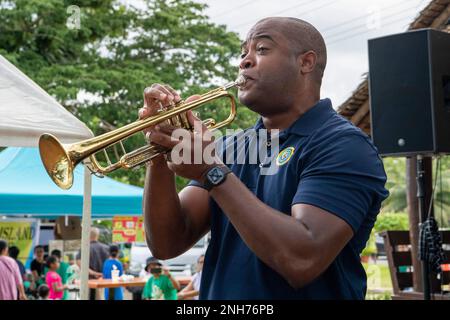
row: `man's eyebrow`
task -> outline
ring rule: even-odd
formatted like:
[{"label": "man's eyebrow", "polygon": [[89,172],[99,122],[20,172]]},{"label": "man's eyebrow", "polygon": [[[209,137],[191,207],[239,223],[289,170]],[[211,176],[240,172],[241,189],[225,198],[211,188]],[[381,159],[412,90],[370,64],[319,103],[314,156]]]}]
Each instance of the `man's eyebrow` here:
[{"label": "man's eyebrow", "polygon": [[[249,39],[252,40],[263,39],[267,39],[277,44],[277,42],[268,34],[258,34]],[[241,46],[241,50],[247,46],[248,42],[247,40],[243,42],[242,42]]]},{"label": "man's eyebrow", "polygon": [[253,37],[252,36],[252,40],[257,39],[259,39],[264,38],[269,40],[275,43],[277,42],[268,34],[258,34],[256,35]]}]

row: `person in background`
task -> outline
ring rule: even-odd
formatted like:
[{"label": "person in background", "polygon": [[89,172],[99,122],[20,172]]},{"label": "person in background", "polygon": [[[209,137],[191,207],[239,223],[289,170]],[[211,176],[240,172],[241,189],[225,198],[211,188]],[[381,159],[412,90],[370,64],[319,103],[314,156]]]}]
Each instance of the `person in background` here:
[{"label": "person in background", "polygon": [[18,297],[21,300],[26,300],[25,292],[19,268],[15,260],[8,256],[8,244],[6,240],[0,239],[0,300],[17,300]]},{"label": "person in background", "polygon": [[38,300],[50,300],[49,297],[50,290],[48,286],[46,284],[41,284],[37,290],[38,292]]},{"label": "person in background", "polygon": [[39,245],[35,247],[34,251],[35,259],[31,262],[30,269],[32,273],[33,276],[33,280],[36,288],[38,287],[45,282],[45,276],[44,271],[46,263],[45,262],[44,256],[45,252],[44,251],[44,247],[40,245]]},{"label": "person in background", "polygon": [[22,277],[23,285],[25,290],[25,294],[28,295],[32,295],[35,290],[35,288],[33,285],[33,276],[30,274],[26,274],[26,269],[22,262],[18,259],[18,257],[20,253],[20,249],[16,246],[10,246],[8,252],[9,256],[15,260],[18,265]]},{"label": "person in background", "polygon": [[19,268],[20,272],[23,282],[27,281],[26,276],[26,271],[25,267],[21,261],[18,258],[20,251],[18,247],[16,246],[10,246],[8,252],[10,257],[15,260]]},{"label": "person in background", "polygon": [[[69,264],[63,261],[61,251],[57,249],[53,250],[52,249],[51,256],[57,258],[57,259],[59,263],[59,267],[56,272],[60,275],[62,282],[63,285],[67,285],[68,281],[68,272]],[[67,290],[65,290],[63,294],[63,299],[61,300],[68,300],[69,295]]]},{"label": "person in background", "polygon": [[200,255],[197,261],[197,271],[188,285],[179,292],[177,296],[178,300],[189,299],[199,300],[198,299],[200,289],[201,277],[204,260],[205,255]]},{"label": "person in background", "polygon": [[[109,250],[110,252],[110,257],[104,262],[103,267],[103,279],[112,279],[112,270],[119,270],[119,276],[123,276],[123,267],[122,263],[118,260],[119,254],[119,247],[115,245],[111,245]],[[123,288],[114,288],[114,300],[123,300]],[[105,290],[105,300],[109,300],[109,291],[110,291],[107,287]]]},{"label": "person in background", "polygon": [[50,256],[47,260],[47,266],[49,270],[46,275],[45,278],[50,292],[49,297],[52,300],[60,300],[63,298],[64,292],[67,288],[67,285],[63,285],[61,277],[57,272],[60,266],[58,258],[54,256]]},{"label": "person in background", "polygon": [[153,275],[148,279],[148,280],[144,288],[142,296],[143,300],[177,300],[177,292],[180,288],[179,282],[172,276],[167,268],[163,267],[161,263],[154,257],[150,257],[147,261],[146,270]]},{"label": "person in background", "polygon": [[[103,265],[104,261],[109,258],[109,247],[106,245],[98,241],[100,233],[99,229],[95,227],[91,227],[90,234],[90,243],[89,266],[89,279],[97,279],[102,277]],[[90,289],[89,300],[101,300],[101,291],[94,289]],[[81,260],[81,252],[79,252],[77,258]]]},{"label": "person in background", "polygon": [[73,257],[73,259],[68,269],[67,270],[67,277],[68,275],[67,282],[68,286],[73,288],[74,290],[69,290],[69,295],[68,300],[78,300],[79,298],[79,290],[75,290],[80,287],[79,286],[80,279],[81,265],[81,261],[75,257]]}]

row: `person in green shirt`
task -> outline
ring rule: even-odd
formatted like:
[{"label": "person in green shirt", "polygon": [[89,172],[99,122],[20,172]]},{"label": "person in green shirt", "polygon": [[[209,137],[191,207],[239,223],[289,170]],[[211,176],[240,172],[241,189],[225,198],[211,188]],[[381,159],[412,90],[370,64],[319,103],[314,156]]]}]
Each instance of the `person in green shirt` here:
[{"label": "person in green shirt", "polygon": [[[56,271],[62,279],[62,284],[67,286],[68,282],[69,274],[68,270],[70,266],[69,264],[63,261],[62,262],[61,255],[62,255],[60,250],[56,249],[51,251],[51,255],[58,259],[60,265],[58,269]],[[64,292],[62,300],[68,300],[69,297],[68,290],[64,290]],[[49,270],[48,267],[45,267],[44,274],[46,275]]]},{"label": "person in green shirt", "polygon": [[152,257],[147,260],[146,271],[153,275],[148,279],[148,280],[144,288],[142,296],[142,300],[177,300],[177,291],[180,290],[180,285],[178,281],[172,276],[167,268],[163,267],[161,263],[156,259],[156,258]]}]

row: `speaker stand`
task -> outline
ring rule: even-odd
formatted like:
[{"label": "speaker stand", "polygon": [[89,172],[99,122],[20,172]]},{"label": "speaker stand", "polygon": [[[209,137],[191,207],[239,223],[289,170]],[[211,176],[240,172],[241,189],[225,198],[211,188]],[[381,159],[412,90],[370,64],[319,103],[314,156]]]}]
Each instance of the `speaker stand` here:
[{"label": "speaker stand", "polygon": [[[423,163],[423,155],[417,155],[417,197],[418,201],[419,209],[420,222],[421,224],[426,221],[428,215],[427,212],[425,198],[425,169]],[[430,290],[429,271],[429,266],[427,261],[421,260],[422,272],[422,282],[423,288],[424,300],[430,300],[431,298]],[[419,243],[420,246],[420,240]]]}]

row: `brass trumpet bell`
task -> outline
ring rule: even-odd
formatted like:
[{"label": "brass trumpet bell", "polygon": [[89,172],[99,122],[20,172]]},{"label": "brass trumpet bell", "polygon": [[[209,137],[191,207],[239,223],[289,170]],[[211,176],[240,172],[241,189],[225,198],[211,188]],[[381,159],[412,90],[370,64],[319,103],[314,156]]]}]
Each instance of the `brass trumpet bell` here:
[{"label": "brass trumpet bell", "polygon": [[73,184],[73,170],[77,163],[74,163],[72,159],[68,154],[64,146],[59,142],[57,138],[50,134],[44,134],[40,136],[39,143],[39,150],[41,159],[48,174],[55,184],[62,189],[69,189]]}]

